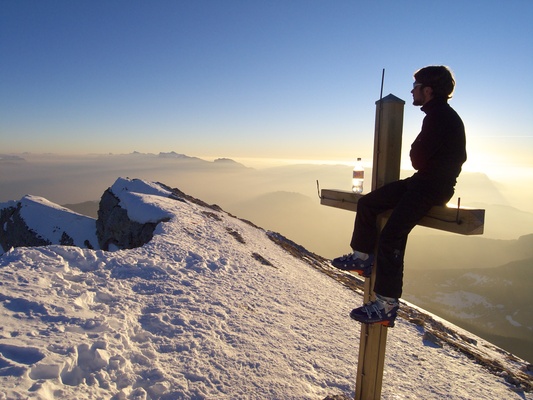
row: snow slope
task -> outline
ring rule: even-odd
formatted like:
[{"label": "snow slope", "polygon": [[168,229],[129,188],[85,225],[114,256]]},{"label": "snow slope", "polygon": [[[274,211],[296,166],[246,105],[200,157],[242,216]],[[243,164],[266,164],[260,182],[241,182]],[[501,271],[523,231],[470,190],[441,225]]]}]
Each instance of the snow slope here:
[{"label": "snow slope", "polygon": [[[169,220],[158,225],[153,240],[140,248],[110,252],[52,245],[44,247],[12,249],[0,257],[0,399],[322,399],[328,395],[343,394],[353,399],[360,326],[348,317],[350,309],[361,303],[361,296],[288,252],[271,240],[272,234],[221,211],[195,202],[169,198],[165,188],[143,181],[119,179],[112,188],[132,216],[144,220],[163,216]],[[399,317],[395,328],[389,330],[382,399],[533,399],[532,394],[515,390],[504,378],[473,361],[453,346],[435,346],[423,338],[423,329]],[[478,349],[501,359],[497,361],[517,370],[525,366],[521,360],[511,359],[478,338]]]}]

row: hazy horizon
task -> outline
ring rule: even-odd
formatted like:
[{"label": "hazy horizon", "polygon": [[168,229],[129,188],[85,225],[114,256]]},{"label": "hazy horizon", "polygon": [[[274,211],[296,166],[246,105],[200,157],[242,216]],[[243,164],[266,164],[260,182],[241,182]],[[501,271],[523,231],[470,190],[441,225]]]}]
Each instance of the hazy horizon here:
[{"label": "hazy horizon", "polygon": [[[0,201],[15,200],[26,194],[40,195],[29,191],[23,192],[6,189],[6,184],[16,185],[18,180],[28,188],[40,178],[46,181],[57,180],[62,176],[83,177],[91,174],[116,173],[128,173],[137,172],[142,175],[152,171],[170,172],[176,159],[171,158],[167,159],[159,157],[159,153],[144,153],[140,152],[125,154],[58,154],[50,153],[44,154],[24,152],[20,153],[0,154],[0,178],[3,189],[0,195]],[[533,190],[528,183],[533,182],[533,167],[511,168],[507,170],[505,166],[496,166],[492,170],[482,171],[471,170],[466,166],[458,180],[456,195],[461,195],[460,191],[467,188],[463,188],[461,176],[465,174],[485,174],[501,191],[509,205],[527,212],[533,212]],[[230,159],[248,168],[260,171],[283,167],[307,166],[311,168],[322,167],[341,167],[352,168],[354,161],[349,159],[286,159],[243,157],[232,158],[222,155],[218,157],[179,153],[173,150],[159,152],[162,153],[175,153],[203,160],[210,163],[218,159]],[[65,198],[60,202],[71,203],[94,200],[98,198],[84,198],[68,192],[70,185],[64,185]],[[348,176],[342,183],[342,178],[337,176],[332,179],[339,187],[329,187],[327,181],[322,181],[322,187],[350,190],[350,178],[348,170]],[[408,176],[415,171],[402,162],[402,177]],[[5,159],[5,155],[24,159],[17,164],[17,168],[6,170],[18,160]],[[371,158],[363,158],[365,169],[371,171],[372,163]],[[486,199],[481,196],[470,201],[490,203],[493,199]],[[364,192],[369,190],[369,173]],[[136,163],[132,163],[126,157],[136,157]],[[59,196],[54,196],[53,201],[58,202]]]},{"label": "hazy horizon", "polygon": [[[119,177],[137,178],[164,183],[211,204],[217,204],[230,213],[249,220],[266,229],[278,231],[324,257],[347,253],[355,213],[320,205],[317,189],[317,179],[321,188],[350,190],[352,167],[341,162],[307,164],[284,162],[264,164],[266,160],[261,160],[252,168],[244,162],[249,160],[232,159],[244,163],[240,166],[203,159],[192,162],[178,158],[159,157],[154,154],[138,154],[80,156],[34,155],[26,153],[19,155],[21,159],[10,161],[0,159],[0,202],[16,200],[27,194],[39,196],[58,204],[75,204],[87,201],[98,201],[106,189]],[[484,173],[464,171],[460,176],[452,202],[456,205],[460,196],[462,206],[486,209],[484,239],[514,239],[533,232],[533,189],[522,181],[496,182]],[[418,226],[411,235],[442,235],[446,233]],[[404,170],[401,177],[408,176],[413,172]],[[364,192],[371,190],[367,179]],[[366,176],[371,177],[371,170],[366,168]],[[461,242],[468,243],[468,238]],[[257,168],[261,164],[265,168]]]}]

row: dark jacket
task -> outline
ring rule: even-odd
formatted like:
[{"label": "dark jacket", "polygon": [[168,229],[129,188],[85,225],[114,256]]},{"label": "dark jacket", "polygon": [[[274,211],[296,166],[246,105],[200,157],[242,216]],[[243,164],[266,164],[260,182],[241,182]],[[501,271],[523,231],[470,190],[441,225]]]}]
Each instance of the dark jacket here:
[{"label": "dark jacket", "polygon": [[421,131],[411,146],[410,155],[412,165],[417,171],[412,177],[417,180],[430,181],[438,186],[450,188],[455,187],[456,179],[461,171],[462,164],[466,161],[466,144],[464,124],[458,114],[450,106],[445,98],[434,98],[428,102],[420,109],[427,114],[423,121]]}]

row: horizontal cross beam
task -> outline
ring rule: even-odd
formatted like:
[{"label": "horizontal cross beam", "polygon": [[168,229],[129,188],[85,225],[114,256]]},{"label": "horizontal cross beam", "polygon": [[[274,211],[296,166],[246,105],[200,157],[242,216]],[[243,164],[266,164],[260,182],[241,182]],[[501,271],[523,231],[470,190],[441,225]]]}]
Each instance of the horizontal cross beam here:
[{"label": "horizontal cross beam", "polygon": [[[418,225],[454,233],[465,235],[479,235],[483,234],[484,226],[485,210],[468,208],[443,206],[434,206],[418,224]],[[363,195],[348,191],[329,189],[321,189],[321,204],[355,212],[357,209],[357,202]],[[383,215],[391,214],[390,210]]]}]

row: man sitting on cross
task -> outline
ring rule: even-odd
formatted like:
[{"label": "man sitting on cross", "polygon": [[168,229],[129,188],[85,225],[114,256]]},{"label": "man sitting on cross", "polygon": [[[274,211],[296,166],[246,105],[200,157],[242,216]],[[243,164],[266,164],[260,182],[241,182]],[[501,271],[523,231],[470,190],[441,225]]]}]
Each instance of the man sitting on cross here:
[{"label": "man sitting on cross", "polygon": [[[392,327],[398,311],[403,282],[404,256],[408,234],[433,206],[444,205],[453,197],[456,180],[466,159],[466,143],[464,126],[461,117],[447,104],[454,91],[455,81],[451,70],[444,66],[427,66],[415,72],[412,92],[414,105],[419,106],[426,115],[423,120],[421,131],[411,146],[410,157],[413,166],[416,171],[411,177],[387,184],[367,194],[358,200],[355,224],[351,242],[352,253],[333,259],[332,266],[347,271],[355,271],[365,277],[370,277],[376,259],[375,300],[351,311],[350,318],[363,323],[376,323]],[[377,216],[390,208],[392,212],[380,234],[377,227]],[[373,254],[377,247],[377,255]]]}]

